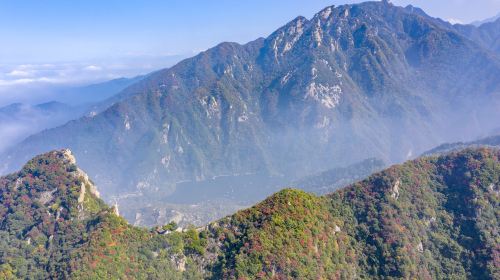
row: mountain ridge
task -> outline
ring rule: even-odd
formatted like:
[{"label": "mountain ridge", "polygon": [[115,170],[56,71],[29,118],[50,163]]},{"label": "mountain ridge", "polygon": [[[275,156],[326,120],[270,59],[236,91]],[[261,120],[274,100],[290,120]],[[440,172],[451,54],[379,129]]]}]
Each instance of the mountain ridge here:
[{"label": "mountain ridge", "polygon": [[315,279],[319,277],[349,279],[365,278],[384,279],[388,277],[438,279],[449,277],[453,279],[496,279],[500,273],[500,266],[497,261],[500,194],[500,150],[480,148],[465,150],[444,155],[421,158],[394,166],[328,195],[318,196],[298,190],[285,189],[248,208],[199,228],[180,229],[173,223],[151,229],[133,227],[117,214],[116,208],[108,207],[99,198],[92,184],[75,164],[75,159],[69,150],[56,151],[35,157],[19,172],[0,178],[0,235],[5,242],[0,242],[0,276],[6,279],[47,278],[67,278],[90,279],[100,278],[205,279]]},{"label": "mountain ridge", "polygon": [[500,60],[490,52],[456,32],[422,15],[388,3],[369,2],[360,4],[326,8],[309,20],[298,17],[267,37],[246,44],[224,43],[167,69],[158,71],[126,90],[130,96],[99,114],[81,119],[31,137],[1,157],[5,169],[11,169],[35,154],[48,150],[65,147],[71,148],[78,156],[82,165],[102,187],[104,197],[119,192],[154,192],[158,189],[167,194],[174,191],[178,181],[200,181],[223,174],[274,174],[302,177],[320,169],[333,168],[376,157],[388,162],[399,162],[438,143],[491,130],[491,116],[498,114]]},{"label": "mountain ridge", "polygon": [[422,154],[422,156],[427,156],[432,155],[449,153],[449,152],[462,150],[467,148],[488,147],[492,148],[496,148],[500,147],[500,135],[494,135],[489,137],[488,137],[468,142],[463,143],[465,142],[446,143],[438,146]]},{"label": "mountain ridge", "polygon": [[471,23],[470,24],[478,27],[484,24],[489,23],[496,21],[500,18],[500,13],[496,14],[498,15],[482,20],[475,21]]}]

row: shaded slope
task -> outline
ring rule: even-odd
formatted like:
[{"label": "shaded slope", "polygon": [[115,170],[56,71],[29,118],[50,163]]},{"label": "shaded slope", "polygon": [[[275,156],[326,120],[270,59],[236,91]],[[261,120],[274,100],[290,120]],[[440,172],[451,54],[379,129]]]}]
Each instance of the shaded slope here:
[{"label": "shaded slope", "polygon": [[500,19],[496,19],[496,20],[479,25],[481,26],[465,25],[454,25],[453,27],[461,33],[468,37],[472,40],[481,44],[497,54],[500,54]]}]

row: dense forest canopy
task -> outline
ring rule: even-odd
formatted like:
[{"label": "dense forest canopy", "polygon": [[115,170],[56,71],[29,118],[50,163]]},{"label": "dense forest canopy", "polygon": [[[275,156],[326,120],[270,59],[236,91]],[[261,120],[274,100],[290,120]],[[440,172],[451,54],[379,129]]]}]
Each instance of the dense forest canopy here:
[{"label": "dense forest canopy", "polygon": [[107,206],[98,197],[99,193],[83,171],[78,168],[70,151],[66,150],[51,152],[34,158],[20,171],[0,179],[0,276],[4,279],[40,279],[55,278],[92,279],[221,279],[314,279],[318,277],[342,279],[372,278],[377,279],[397,278],[440,279],[497,279],[500,275],[499,251],[500,181],[500,150],[479,148],[419,159],[391,167],[364,180],[325,196],[319,196],[292,189],[280,191],[255,206],[199,228],[180,228],[174,223],[150,229],[134,227],[118,216],[115,208]]}]

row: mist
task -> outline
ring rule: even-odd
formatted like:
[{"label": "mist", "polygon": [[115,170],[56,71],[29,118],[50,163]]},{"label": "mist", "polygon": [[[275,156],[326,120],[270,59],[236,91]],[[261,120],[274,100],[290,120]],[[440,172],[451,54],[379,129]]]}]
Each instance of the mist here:
[{"label": "mist", "polygon": [[69,120],[79,117],[84,111],[85,107],[73,107],[60,103],[53,102],[35,105],[16,103],[6,107],[0,108],[0,135],[2,135],[2,141],[0,141],[0,152],[4,151],[8,148],[18,143],[27,137],[48,128],[55,127],[63,124]]}]

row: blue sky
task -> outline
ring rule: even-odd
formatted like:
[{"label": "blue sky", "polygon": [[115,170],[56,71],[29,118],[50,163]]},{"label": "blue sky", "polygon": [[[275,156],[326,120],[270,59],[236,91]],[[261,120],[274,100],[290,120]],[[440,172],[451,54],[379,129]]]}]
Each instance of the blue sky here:
[{"label": "blue sky", "polygon": [[[0,50],[0,62],[5,63],[46,63],[118,58],[129,56],[166,56],[174,54],[188,54],[205,49],[222,41],[230,41],[245,42],[261,36],[265,36],[294,17],[300,15],[310,17],[325,6],[357,1],[319,0],[172,0],[47,0],[0,0],[0,36],[2,43]],[[500,11],[500,0],[395,0],[394,3],[404,5],[411,3],[424,8],[432,15],[468,22],[492,16]]]},{"label": "blue sky", "polygon": [[245,1],[218,0],[210,1],[168,0],[164,1],[148,0],[144,1],[134,0],[78,0],[74,1],[54,0],[43,1],[33,0],[0,1],[0,35],[4,42],[0,52],[0,61],[33,63],[91,59],[130,56],[166,56],[174,54],[187,54],[205,49],[222,41],[234,41],[243,42],[265,35],[298,15],[310,15],[333,2],[322,0],[307,1],[273,0],[263,1],[259,0]]},{"label": "blue sky", "polygon": [[[0,102],[3,88],[14,85],[18,86],[31,83],[84,82],[109,79],[120,76],[132,76],[169,66],[184,57],[190,56],[224,41],[246,42],[267,35],[298,15],[309,17],[326,6],[357,2],[344,0],[180,0],[0,0]],[[491,17],[500,12],[500,0],[392,0],[394,4],[402,5],[413,4],[421,7],[433,16],[465,22]]]}]

